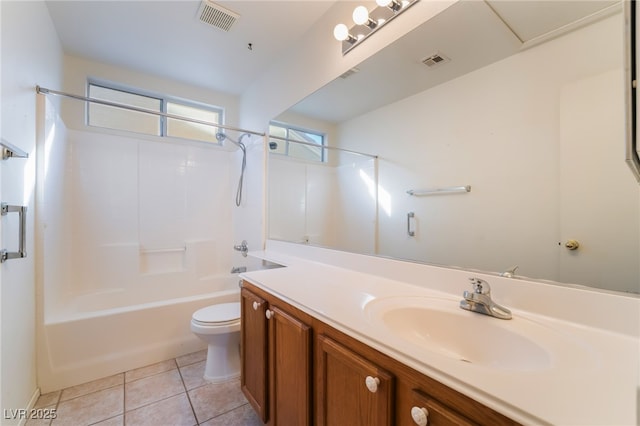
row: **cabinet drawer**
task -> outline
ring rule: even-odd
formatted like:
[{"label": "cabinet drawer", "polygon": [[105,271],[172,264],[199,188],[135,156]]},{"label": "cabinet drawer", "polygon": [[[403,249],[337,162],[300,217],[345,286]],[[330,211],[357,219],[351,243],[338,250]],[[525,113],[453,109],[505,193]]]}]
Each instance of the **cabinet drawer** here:
[{"label": "cabinet drawer", "polygon": [[[414,388],[411,395],[411,407],[404,407],[405,412],[400,414],[402,420],[401,424],[408,424],[436,426],[462,426],[477,425],[477,424],[453,409],[446,406],[434,398]],[[423,421],[419,420],[421,416]]]}]

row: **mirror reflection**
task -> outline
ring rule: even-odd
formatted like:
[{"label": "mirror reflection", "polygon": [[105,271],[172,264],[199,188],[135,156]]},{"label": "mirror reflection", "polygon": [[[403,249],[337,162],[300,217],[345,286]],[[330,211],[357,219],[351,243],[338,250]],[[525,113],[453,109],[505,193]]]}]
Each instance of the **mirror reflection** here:
[{"label": "mirror reflection", "polygon": [[[329,149],[312,159],[283,152],[284,139],[275,139],[269,157],[269,238],[409,260],[500,273],[514,269],[517,276],[640,293],[640,188],[624,162],[625,115],[622,7],[618,2],[485,2],[463,1],[455,4],[276,118],[276,123],[324,135],[328,147],[373,154],[376,158]],[[321,145],[307,137],[297,137],[302,144],[290,152],[318,150]],[[441,189],[469,186],[469,190],[448,192]]]}]

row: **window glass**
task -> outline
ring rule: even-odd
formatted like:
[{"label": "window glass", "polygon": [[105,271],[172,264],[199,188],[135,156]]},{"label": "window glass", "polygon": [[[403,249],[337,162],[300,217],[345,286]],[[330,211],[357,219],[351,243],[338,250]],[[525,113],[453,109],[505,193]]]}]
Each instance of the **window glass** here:
[{"label": "window glass", "polygon": [[[121,108],[103,105],[95,103],[89,103],[88,114],[88,125],[160,136],[161,134],[161,117],[156,115],[139,112]],[[89,97],[121,104],[160,112],[162,105],[161,99],[144,96],[132,93],[94,85],[89,85]]]},{"label": "window glass", "polygon": [[[220,144],[215,136],[220,127],[207,124],[188,121],[116,107],[89,102],[87,125],[147,134],[157,136],[172,137]],[[89,97],[124,105],[177,116],[209,123],[223,124],[224,109],[218,107],[178,101],[172,98],[161,96],[152,96],[125,90],[89,83]]]},{"label": "window glass", "polygon": [[[171,118],[167,118],[167,136],[218,143],[215,136],[220,128],[209,125],[180,120]],[[222,110],[210,110],[181,104],[169,101],[167,104],[167,113],[170,114],[208,122],[220,123],[222,115]]]},{"label": "window glass", "polygon": [[286,139],[285,140],[277,139],[270,139],[270,152],[310,161],[325,162],[325,134],[311,130],[298,128],[281,123],[270,123],[270,135]]}]

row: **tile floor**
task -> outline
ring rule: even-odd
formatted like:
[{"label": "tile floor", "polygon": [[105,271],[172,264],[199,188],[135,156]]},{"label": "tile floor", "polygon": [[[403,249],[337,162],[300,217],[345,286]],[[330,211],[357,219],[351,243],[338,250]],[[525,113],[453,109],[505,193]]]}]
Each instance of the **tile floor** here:
[{"label": "tile floor", "polygon": [[99,425],[104,426],[142,425],[163,426],[192,426],[196,425],[211,426],[253,426],[262,424],[241,392],[239,379],[221,384],[210,384],[203,379],[206,350],[194,353],[69,388],[41,395],[34,408],[56,409],[57,418],[50,420],[28,420],[26,425],[77,426]]}]

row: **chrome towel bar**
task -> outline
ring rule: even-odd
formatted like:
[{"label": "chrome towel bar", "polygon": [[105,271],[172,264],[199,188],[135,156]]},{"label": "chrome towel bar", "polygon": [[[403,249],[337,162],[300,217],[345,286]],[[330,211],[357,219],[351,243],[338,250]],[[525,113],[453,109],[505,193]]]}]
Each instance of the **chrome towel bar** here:
[{"label": "chrome towel bar", "polygon": [[1,215],[3,216],[15,212],[19,214],[19,246],[17,252],[10,252],[5,249],[0,250],[0,264],[11,259],[24,258],[27,256],[26,251],[26,216],[27,206],[22,206],[10,205],[6,203],[1,203]]},{"label": "chrome towel bar", "polygon": [[3,138],[0,138],[0,145],[2,149],[2,161],[10,158],[28,158],[28,153],[13,145],[7,141]]},{"label": "chrome towel bar", "polygon": [[422,190],[406,190],[407,194],[414,196],[433,195],[437,194],[454,193],[460,193],[464,192],[467,193],[471,191],[471,185],[467,185],[465,186],[456,186],[452,187],[438,188]]}]

